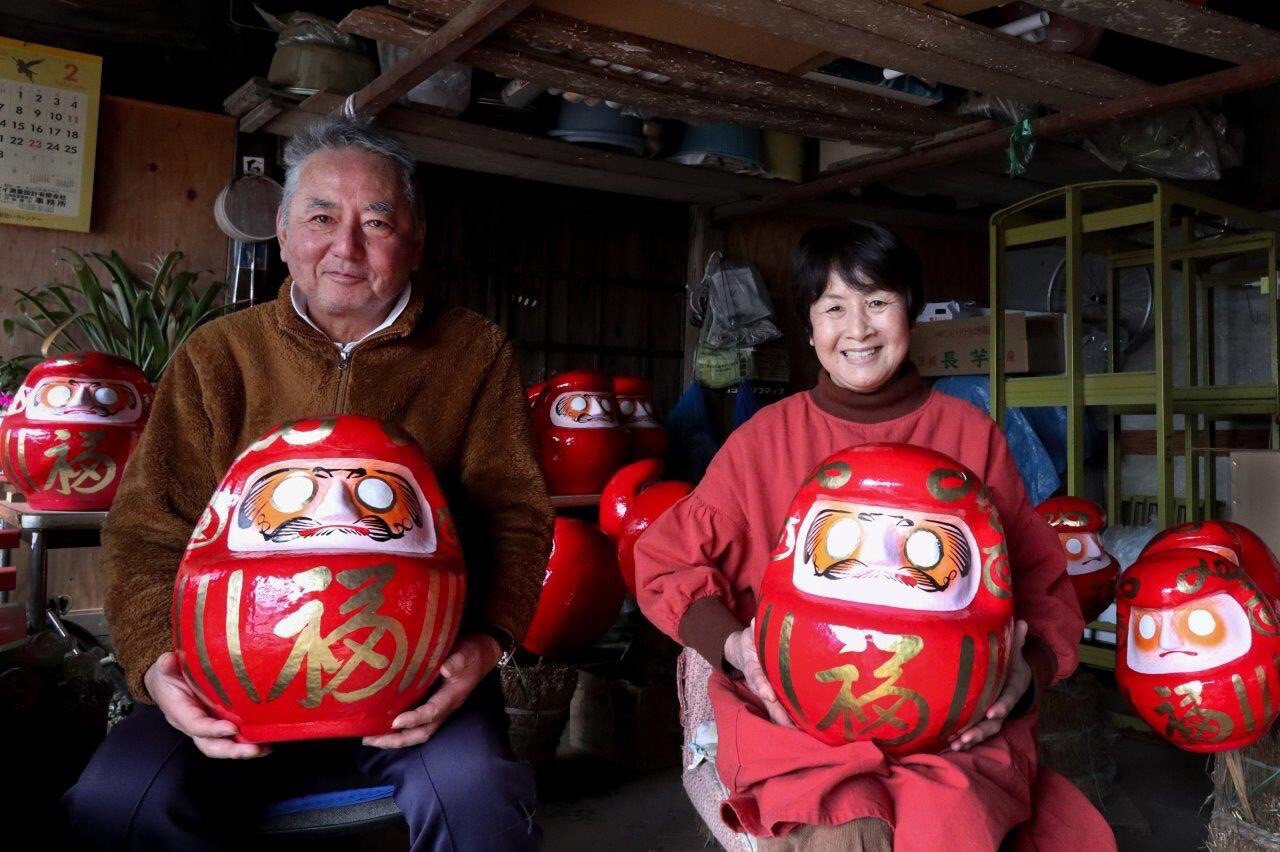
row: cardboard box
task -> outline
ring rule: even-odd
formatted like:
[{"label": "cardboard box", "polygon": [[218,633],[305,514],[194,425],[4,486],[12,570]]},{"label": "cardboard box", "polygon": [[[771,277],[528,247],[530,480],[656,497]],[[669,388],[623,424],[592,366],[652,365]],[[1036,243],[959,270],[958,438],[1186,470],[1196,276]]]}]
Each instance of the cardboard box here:
[{"label": "cardboard box", "polygon": [[1280,501],[1280,450],[1244,450],[1230,452],[1230,472],[1231,520],[1247,527],[1263,539],[1273,552],[1280,553]]},{"label": "cardboard box", "polygon": [[[916,324],[912,331],[909,355],[924,376],[941,376],[986,374],[990,368],[990,317],[983,316]],[[1062,314],[1027,315],[1020,313],[1005,313],[1005,369],[1007,373],[1061,373],[1065,368],[1062,322]]]}]

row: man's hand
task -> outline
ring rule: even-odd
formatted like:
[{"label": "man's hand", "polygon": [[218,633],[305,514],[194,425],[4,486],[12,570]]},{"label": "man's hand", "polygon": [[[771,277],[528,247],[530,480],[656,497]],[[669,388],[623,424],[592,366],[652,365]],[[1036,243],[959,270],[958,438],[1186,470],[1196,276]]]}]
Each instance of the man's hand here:
[{"label": "man's hand", "polygon": [[201,698],[188,683],[181,672],[176,653],[168,652],[159,657],[144,674],[144,683],[150,695],[171,726],[190,737],[201,752],[211,758],[245,759],[263,756],[270,752],[269,747],[260,744],[236,742],[233,738],[238,734],[237,726],[229,720],[220,720],[212,716]]},{"label": "man's hand", "polygon": [[430,738],[451,714],[461,706],[476,686],[496,665],[502,655],[502,647],[492,635],[477,633],[460,638],[442,665],[440,686],[423,705],[400,714],[392,722],[393,733],[363,738],[364,745],[381,748],[400,748],[420,744]]},{"label": "man's hand", "polygon": [[1032,683],[1032,671],[1022,652],[1028,628],[1027,621],[1017,620],[1015,627],[1010,655],[1009,673],[1003,690],[987,711],[984,720],[967,729],[951,742],[950,748],[954,751],[968,750],[996,734],[1001,728],[1005,720]]},{"label": "man's hand", "polygon": [[773,723],[789,727],[795,727],[778,699],[761,666],[754,638],[754,618],[747,628],[729,635],[724,643],[724,657],[727,662],[743,674],[747,686],[764,705]]}]

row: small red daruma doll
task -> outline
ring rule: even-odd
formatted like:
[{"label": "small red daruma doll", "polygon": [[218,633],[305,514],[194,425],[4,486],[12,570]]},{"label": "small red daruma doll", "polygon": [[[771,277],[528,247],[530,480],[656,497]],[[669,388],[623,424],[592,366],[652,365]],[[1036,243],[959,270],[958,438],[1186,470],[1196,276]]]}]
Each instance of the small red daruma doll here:
[{"label": "small red daruma doll", "polygon": [[558,517],[555,522],[552,550],[537,607],[521,645],[534,654],[549,655],[572,650],[599,640],[614,623],[626,595],[612,541],[595,525],[577,519]]},{"label": "small red daruma doll", "polygon": [[1082,498],[1067,496],[1049,498],[1035,509],[1058,534],[1067,563],[1067,573],[1072,584],[1086,623],[1094,621],[1114,601],[1114,587],[1119,571],[1119,562],[1103,548],[1099,534],[1106,528],[1105,511],[1095,502]]},{"label": "small red daruma doll", "polygon": [[456,638],[463,611],[466,579],[461,550],[440,487],[418,444],[396,426],[369,417],[339,416],[284,424],[249,446],[233,463],[196,526],[177,575],[172,616],[176,651],[186,678],[219,717],[235,722],[244,741],[257,742],[330,737],[353,737],[386,733],[395,715],[420,703]]},{"label": "small red daruma doll", "polygon": [[632,376],[615,376],[613,380],[614,391],[618,404],[621,425],[632,435],[630,459],[660,458],[665,455],[668,444],[668,437],[665,429],[656,418],[653,400],[653,384],[649,380]]},{"label": "small red daruma doll", "polygon": [[6,478],[25,494],[28,505],[37,510],[103,511],[111,507],[126,463],[145,426],[153,398],[153,387],[139,368],[123,358],[99,352],[79,352],[46,359],[31,370],[9,406],[0,429],[3,453],[0,457]]},{"label": "small red daruma doll", "polygon": [[628,592],[635,598],[636,590],[634,547],[639,537],[664,513],[693,490],[689,483],[672,480],[659,481],[664,465],[660,459],[648,458],[633,462],[621,468],[612,476],[602,492],[599,511],[600,527],[616,544],[619,570]]},{"label": "small red daruma doll", "polygon": [[1280,654],[1280,627],[1273,607],[1236,562],[1204,550],[1187,548],[1144,554],[1124,574],[1118,586],[1116,680],[1141,718],[1158,733],[1180,748],[1198,753],[1233,750],[1254,743],[1267,731],[1280,707],[1280,676],[1275,658]]},{"label": "small red daruma doll", "polygon": [[1006,675],[1012,630],[1013,604],[1009,563],[1000,518],[977,475],[945,455],[915,446],[881,443],[848,448],[832,455],[803,483],[789,509],[776,549],[765,571],[755,623],[760,661],[772,686],[797,726],[830,745],[866,739],[893,755],[936,751],[982,716],[1000,692]]},{"label": "small red daruma doll", "polygon": [[625,463],[629,447],[629,434],[619,425],[617,401],[614,396],[612,381],[607,375],[591,371],[574,371],[561,374],[545,382],[541,392],[533,404],[532,416],[538,439],[540,459],[550,493],[554,495],[598,494],[615,470]]}]

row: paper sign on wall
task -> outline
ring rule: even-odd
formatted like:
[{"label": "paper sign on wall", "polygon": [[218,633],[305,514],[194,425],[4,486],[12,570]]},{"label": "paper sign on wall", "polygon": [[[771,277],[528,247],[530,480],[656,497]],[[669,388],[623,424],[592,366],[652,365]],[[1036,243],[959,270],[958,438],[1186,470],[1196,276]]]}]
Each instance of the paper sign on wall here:
[{"label": "paper sign on wall", "polygon": [[85,232],[89,230],[102,63],[99,57],[0,37],[0,223]]}]

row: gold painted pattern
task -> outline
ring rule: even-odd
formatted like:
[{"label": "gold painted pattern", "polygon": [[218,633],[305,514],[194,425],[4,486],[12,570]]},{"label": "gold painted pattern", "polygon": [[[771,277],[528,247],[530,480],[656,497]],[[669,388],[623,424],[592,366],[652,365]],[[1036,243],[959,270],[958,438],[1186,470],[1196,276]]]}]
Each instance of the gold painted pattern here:
[{"label": "gold painted pattern", "polygon": [[434,623],[439,605],[440,589],[440,572],[434,570],[430,572],[427,594],[428,598],[417,644],[411,658],[398,687],[398,691],[404,691],[414,679],[425,657],[432,635],[431,627]]},{"label": "gold painted pattern", "polygon": [[852,477],[852,469],[846,462],[838,461],[828,465],[822,465],[815,473],[815,479],[821,487],[835,489],[843,487]]},{"label": "gold painted pattern", "polygon": [[999,641],[996,633],[988,633],[988,665],[985,676],[983,688],[973,712],[964,727],[966,729],[977,723],[995,698],[995,694],[998,687],[997,678],[999,667]]},{"label": "gold painted pattern", "polygon": [[[920,653],[924,645],[922,637],[908,634],[876,634],[872,637],[876,647],[891,654],[889,659],[872,671],[872,676],[881,680],[874,688],[855,696],[852,685],[859,680],[860,674],[856,664],[850,663],[815,673],[815,679],[821,683],[840,682],[840,687],[830,709],[817,724],[818,729],[824,729],[840,721],[847,741],[884,725],[901,733],[891,738],[872,736],[872,741],[885,746],[902,745],[916,738],[928,726],[929,708],[924,696],[913,690],[896,686],[906,664]],[[916,708],[916,725],[898,715],[908,703]],[[885,698],[893,699],[888,705],[876,703]],[[866,708],[875,713],[875,719],[867,715]]]},{"label": "gold painted pattern", "polygon": [[762,620],[757,641],[757,651],[758,659],[761,665],[762,672],[767,678],[766,656],[765,649],[767,641],[769,626],[773,610],[773,605],[771,604],[766,607]]},{"label": "gold painted pattern", "polygon": [[787,613],[783,619],[779,641],[779,671],[785,693],[793,708],[803,721],[806,717],[796,694],[792,677],[790,661],[790,643],[795,618],[793,613]]},{"label": "gold painted pattern", "polygon": [[[973,639],[967,634],[962,637],[960,653],[957,669],[957,681],[952,701],[939,736],[945,738],[952,732],[960,717],[971,683],[975,653]],[[996,660],[988,659],[988,673],[994,668]]]},{"label": "gold painted pattern", "polygon": [[[973,489],[973,481],[965,472],[948,468],[938,468],[931,472],[926,483],[929,493],[936,499],[943,502],[953,502],[966,496]],[[960,485],[945,485],[946,480],[960,480]]]},{"label": "gold painted pattern", "polygon": [[[1170,689],[1164,686],[1158,686],[1153,689],[1158,697],[1165,699],[1155,707],[1155,713],[1168,717],[1164,734],[1169,739],[1180,739],[1191,744],[1212,744],[1228,739],[1234,731],[1234,723],[1226,713],[1203,706],[1203,681],[1192,680]],[[1174,695],[1180,699],[1176,709],[1173,703]],[[1185,711],[1181,717],[1177,715],[1180,710]]]},{"label": "gold painted pattern", "polygon": [[250,699],[255,703],[260,703],[260,698],[247,672],[242,655],[240,631],[240,602],[243,584],[243,570],[236,570],[228,577],[225,622],[226,641],[233,669],[240,684]]},{"label": "gold painted pattern", "polygon": [[204,674],[224,704],[231,705],[230,699],[214,672],[205,639],[205,616],[208,588],[211,578],[207,575],[200,578],[197,589],[194,630],[198,657]]},{"label": "gold painted pattern", "polygon": [[1232,681],[1233,688],[1244,719],[1246,732],[1250,733],[1254,730],[1255,722],[1253,710],[1247,694],[1247,691],[1243,680],[1239,674],[1232,674]]},{"label": "gold painted pattern", "polygon": [[449,572],[449,587],[447,607],[436,643],[428,662],[415,688],[420,689],[425,686],[431,673],[435,671],[447,649],[446,645],[456,629],[456,621],[460,621],[462,607],[459,602],[460,590],[463,580],[456,572]]}]

